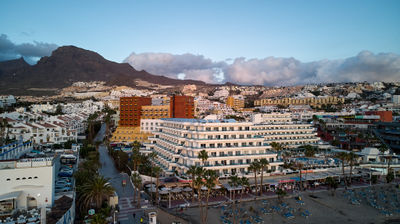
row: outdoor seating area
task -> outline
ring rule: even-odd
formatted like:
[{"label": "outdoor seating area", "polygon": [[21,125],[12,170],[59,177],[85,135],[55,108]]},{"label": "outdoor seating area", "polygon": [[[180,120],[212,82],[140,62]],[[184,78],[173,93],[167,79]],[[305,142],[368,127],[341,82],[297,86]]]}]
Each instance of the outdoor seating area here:
[{"label": "outdoor seating area", "polygon": [[41,221],[40,210],[39,210],[35,208],[32,209],[27,211],[25,210],[15,212],[13,215],[3,218],[0,219],[0,223],[11,224],[39,224]]},{"label": "outdoor seating area", "polygon": [[399,196],[400,190],[393,185],[388,188],[378,187],[369,187],[357,189],[353,189],[347,190],[342,193],[342,197],[348,200],[350,204],[357,206],[361,204],[361,203],[366,204],[376,209],[385,216],[391,216],[394,214],[400,214],[400,203]]}]

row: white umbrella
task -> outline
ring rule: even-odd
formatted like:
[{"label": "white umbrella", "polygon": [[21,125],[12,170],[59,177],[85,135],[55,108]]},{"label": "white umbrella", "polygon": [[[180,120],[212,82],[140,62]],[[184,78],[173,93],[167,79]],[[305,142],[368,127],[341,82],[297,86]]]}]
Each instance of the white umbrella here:
[{"label": "white umbrella", "polygon": [[209,189],[205,186],[203,186],[202,185],[201,190],[207,190]]},{"label": "white umbrella", "polygon": [[215,189],[220,189],[222,188],[218,185],[216,185],[212,188]]},{"label": "white umbrella", "polygon": [[166,191],[161,191],[158,193],[163,194],[168,194],[170,192]]},{"label": "white umbrella", "polygon": [[182,189],[180,188],[175,188],[171,190],[171,192],[176,193],[178,193],[182,191]]},{"label": "white umbrella", "polygon": [[186,192],[192,191],[192,188],[188,187],[186,187],[182,190]]},{"label": "white umbrella", "polygon": [[172,189],[168,187],[164,187],[160,189],[163,191],[170,191]]}]

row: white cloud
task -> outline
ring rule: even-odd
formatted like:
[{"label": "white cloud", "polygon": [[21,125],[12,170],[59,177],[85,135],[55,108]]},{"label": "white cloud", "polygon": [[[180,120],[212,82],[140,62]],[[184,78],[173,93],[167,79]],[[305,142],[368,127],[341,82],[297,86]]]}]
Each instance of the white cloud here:
[{"label": "white cloud", "polygon": [[[179,74],[184,74],[185,79],[191,79],[200,80],[210,83],[231,82],[240,84],[273,86],[278,85],[290,85],[327,82],[388,81],[400,81],[400,56],[392,53],[383,53],[377,54],[367,51],[362,51],[356,56],[344,59],[336,60],[326,60],[304,63],[294,58],[283,58],[269,57],[262,59],[254,59],[236,58],[228,64],[227,61],[216,62],[201,55],[186,54],[176,55],[165,53],[154,53],[132,54],[124,61],[129,63],[137,69],[144,70],[157,75],[165,75],[173,78],[177,78]],[[224,75],[221,80],[221,73]]]}]

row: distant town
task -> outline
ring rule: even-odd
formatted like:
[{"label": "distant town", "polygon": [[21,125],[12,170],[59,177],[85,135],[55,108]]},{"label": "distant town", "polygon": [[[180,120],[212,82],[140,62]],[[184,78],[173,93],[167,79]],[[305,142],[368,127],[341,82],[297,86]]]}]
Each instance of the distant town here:
[{"label": "distant town", "polygon": [[[283,87],[242,86],[234,85],[208,86],[184,85],[178,88],[160,85],[149,89],[114,86],[110,87],[101,82],[78,82],[61,91],[60,95],[49,97],[36,97],[5,95],[0,97],[0,176],[3,186],[0,191],[0,218],[8,223],[67,223],[73,220],[88,222],[98,219],[116,223],[240,223],[250,220],[256,224],[278,213],[278,219],[307,218],[317,221],[323,219],[312,213],[319,197],[331,198],[335,191],[343,191],[336,199],[351,206],[362,205],[376,212],[366,216],[371,220],[374,214],[387,217],[399,212],[398,196],[391,199],[389,193],[398,190],[400,163],[398,154],[400,150],[400,83],[341,83]],[[391,189],[382,193],[377,193],[381,187]],[[316,193],[315,199],[305,197]],[[96,186],[101,186],[101,190],[95,190]],[[238,209],[246,212],[232,212]]]}]

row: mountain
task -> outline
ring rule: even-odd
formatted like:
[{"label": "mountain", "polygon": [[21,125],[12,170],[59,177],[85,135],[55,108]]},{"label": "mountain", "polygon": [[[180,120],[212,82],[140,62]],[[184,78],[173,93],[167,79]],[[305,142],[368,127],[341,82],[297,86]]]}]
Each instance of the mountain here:
[{"label": "mountain", "polygon": [[12,74],[16,73],[16,72],[24,69],[30,67],[30,66],[21,56],[21,58],[13,60],[5,61],[0,62],[0,78],[2,78],[1,76],[4,74]]},{"label": "mountain", "polygon": [[[13,64],[9,61],[1,63],[9,64],[9,66],[3,66],[4,74],[1,74],[0,95],[5,93],[19,95],[38,95],[38,89],[40,94],[52,89],[54,95],[54,90],[70,86],[72,83],[80,81],[86,82],[93,81],[103,81],[110,85],[121,85],[135,87],[135,80],[141,80],[156,84],[169,85],[179,85],[190,84],[205,85],[203,81],[189,80],[181,80],[173,79],[162,76],[153,75],[145,71],[136,71],[133,67],[126,63],[118,63],[107,60],[100,55],[98,53],[73,46],[64,46],[53,51],[51,56],[41,58],[36,65],[30,66],[13,66],[19,69],[11,69]],[[14,64],[22,64],[22,62],[14,62]],[[50,90],[49,94],[52,94]]]}]

